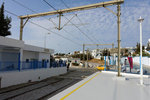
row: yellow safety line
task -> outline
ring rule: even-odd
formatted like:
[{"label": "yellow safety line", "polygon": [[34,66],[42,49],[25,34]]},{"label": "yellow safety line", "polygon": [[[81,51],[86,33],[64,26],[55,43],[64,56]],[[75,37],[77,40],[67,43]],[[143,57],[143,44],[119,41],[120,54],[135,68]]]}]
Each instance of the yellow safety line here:
[{"label": "yellow safety line", "polygon": [[72,91],[60,99],[61,100],[63,100],[76,91],[87,83],[100,74],[100,72],[98,73],[87,81]]}]

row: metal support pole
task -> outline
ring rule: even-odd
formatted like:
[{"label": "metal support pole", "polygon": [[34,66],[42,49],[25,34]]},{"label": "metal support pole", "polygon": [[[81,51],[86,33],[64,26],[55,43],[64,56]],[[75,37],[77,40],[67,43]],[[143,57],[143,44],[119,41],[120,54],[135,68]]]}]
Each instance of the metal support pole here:
[{"label": "metal support pole", "polygon": [[112,50],[114,47],[114,42],[112,45]]},{"label": "metal support pole", "polygon": [[87,48],[87,66],[85,67],[88,67],[88,58],[89,60],[88,56],[89,50]]},{"label": "metal support pole", "polygon": [[20,40],[22,40],[23,34],[23,19],[20,19]]},{"label": "metal support pole", "polygon": [[141,77],[140,84],[143,85],[143,72],[142,59],[142,23],[140,21],[140,73]]},{"label": "metal support pole", "polygon": [[85,55],[84,57],[85,53],[84,50],[85,52],[85,44],[83,44],[83,67],[85,67],[85,61],[84,63],[85,59]]},{"label": "metal support pole", "polygon": [[142,23],[144,19],[140,17],[138,20],[140,23],[140,73],[141,77],[140,78],[140,84],[143,85],[143,72],[142,59]]},{"label": "metal support pole", "polygon": [[105,63],[104,67],[105,65],[105,69],[104,69],[106,72],[106,56],[104,56]]},{"label": "metal support pole", "polygon": [[120,22],[121,24],[120,17],[121,14],[120,9],[121,11],[120,7],[121,9],[120,4],[118,4],[117,7],[117,15],[118,23],[117,21],[118,25],[118,77],[121,76],[120,73],[121,68],[120,67],[120,41],[121,43],[120,34]]}]

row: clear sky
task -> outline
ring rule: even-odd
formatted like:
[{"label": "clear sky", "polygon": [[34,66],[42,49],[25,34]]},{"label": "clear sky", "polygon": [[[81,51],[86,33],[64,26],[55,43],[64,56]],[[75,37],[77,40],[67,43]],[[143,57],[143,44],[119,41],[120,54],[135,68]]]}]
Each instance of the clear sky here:
[{"label": "clear sky", "polygon": [[[54,28],[56,26],[51,22],[54,21],[57,25],[58,23],[58,19],[57,15],[44,17],[34,18],[29,21],[31,21],[40,25],[52,31],[54,32],[50,32],[37,26],[32,24],[33,23],[27,23],[24,28],[23,35],[23,39],[25,43],[42,47],[44,46],[44,40],[45,34],[47,34],[46,42],[47,47],[50,48],[55,49],[56,52],[66,52],[64,53],[71,52],[77,50],[82,50],[82,44],[85,43],[98,43],[102,44],[111,43],[115,43],[115,47],[117,47],[117,17],[108,11],[104,8],[98,8],[96,9],[88,10],[76,12],[74,13],[64,14],[61,25],[63,26],[67,22],[66,18],[71,19],[72,17],[74,18],[70,21],[72,22],[77,25],[78,25],[79,29],[69,23],[61,30],[59,31]],[[121,5],[121,46],[124,47],[128,47],[135,46],[138,41],[139,43],[139,22],[137,21],[140,16],[144,17],[143,28],[143,44],[146,45],[148,40],[150,37],[150,0],[125,0],[125,3]],[[54,10],[49,6],[42,0],[0,0],[0,4],[2,4],[2,2],[5,2],[5,9],[19,16],[50,11]],[[90,4],[107,1],[111,1],[109,0],[63,0],[67,6],[72,7],[80,6]],[[5,12],[5,15],[11,16],[12,20],[12,26],[11,30],[12,34],[10,37],[14,38],[19,39],[19,35],[20,21],[18,18],[9,13]],[[45,0],[48,2],[56,9],[65,9],[66,7],[62,2],[61,0]],[[115,12],[116,12],[117,7],[115,6],[108,7]],[[60,35],[69,39],[74,42],[71,42],[59,36]],[[98,48],[105,48],[109,46],[107,46],[102,46]],[[75,13],[76,15],[77,13],[78,19],[77,17],[73,17]],[[88,47],[91,49],[97,48],[95,47]],[[49,19],[53,20],[51,21],[47,20]],[[83,33],[86,34],[86,35],[87,36],[83,35]],[[85,25],[80,25],[78,24],[83,24]],[[86,36],[90,38],[89,40]],[[78,20],[80,19],[81,21]],[[80,29],[81,31],[78,30]]]}]

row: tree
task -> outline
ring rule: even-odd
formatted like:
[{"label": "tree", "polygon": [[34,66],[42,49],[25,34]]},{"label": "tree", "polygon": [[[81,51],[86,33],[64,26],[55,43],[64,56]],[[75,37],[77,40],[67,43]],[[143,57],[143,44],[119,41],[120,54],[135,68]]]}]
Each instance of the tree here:
[{"label": "tree", "polygon": [[[136,48],[136,52],[135,50],[136,54],[138,54],[140,53],[140,43],[137,43]],[[142,53],[145,49],[145,46],[142,46]]]},{"label": "tree", "polygon": [[11,23],[10,25],[11,21],[11,17],[6,16],[5,18],[4,11],[4,2],[1,6],[0,11],[0,36],[4,36],[4,37],[12,34],[11,33],[9,30],[11,27]]},{"label": "tree", "polygon": [[110,51],[108,49],[104,49],[102,52],[102,55],[105,56],[110,56]]},{"label": "tree", "polygon": [[146,50],[149,51],[150,51],[150,41],[149,43],[148,41]]},{"label": "tree", "polygon": [[[75,55],[71,55],[71,57],[76,58],[80,58],[80,60],[83,60],[83,54],[73,54]],[[92,56],[89,52],[88,54],[88,59],[90,60],[94,58]],[[84,60],[87,60],[87,54],[84,54]]]}]

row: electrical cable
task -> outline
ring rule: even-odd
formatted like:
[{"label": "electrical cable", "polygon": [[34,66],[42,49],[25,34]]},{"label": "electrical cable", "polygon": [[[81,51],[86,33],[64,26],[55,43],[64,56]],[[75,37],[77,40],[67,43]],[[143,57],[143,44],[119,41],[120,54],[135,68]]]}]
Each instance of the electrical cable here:
[{"label": "electrical cable", "polygon": [[[81,33],[85,36],[93,43],[95,43],[92,39],[83,32],[80,28],[70,21],[70,23],[74,25]],[[43,1],[56,11],[59,11],[54,7],[50,4],[50,3],[45,0],[43,0]],[[64,16],[68,21],[69,19]]]},{"label": "electrical cable", "polygon": [[[66,7],[67,8],[69,9],[70,7],[62,0],[60,0]],[[79,23],[83,23],[79,17],[77,16],[76,15],[77,19],[81,22]],[[84,29],[85,27],[88,33],[90,31],[84,26]],[[94,35],[93,37],[94,39],[99,42],[95,37]],[[75,14],[74,11],[73,13]],[[100,41],[100,43],[101,43],[101,42]]]},{"label": "electrical cable", "polygon": [[[35,25],[50,32],[55,34],[67,40],[72,42],[77,45],[82,45],[78,43],[74,41],[73,41],[70,39],[64,36],[50,30],[38,24],[31,21],[29,21],[30,23]],[[7,10],[4,10],[4,11],[17,17],[18,19],[18,15],[11,12]]]},{"label": "electrical cable", "polygon": [[[38,13],[37,12],[30,8],[15,0],[12,0],[12,1],[21,6],[24,8],[25,8],[34,13]],[[70,33],[63,29],[65,32],[72,36]],[[54,22],[52,20],[48,19],[47,20],[52,22],[54,25]],[[33,23],[32,22],[32,24],[33,24]],[[56,25],[56,24],[55,23],[55,25]],[[40,26],[40,25],[39,24],[39,26]],[[43,26],[43,28],[44,28],[44,27]],[[46,29],[47,31],[47,28]],[[71,40],[71,39],[70,38],[70,40]],[[79,43],[78,42],[78,44],[79,44]]]}]

